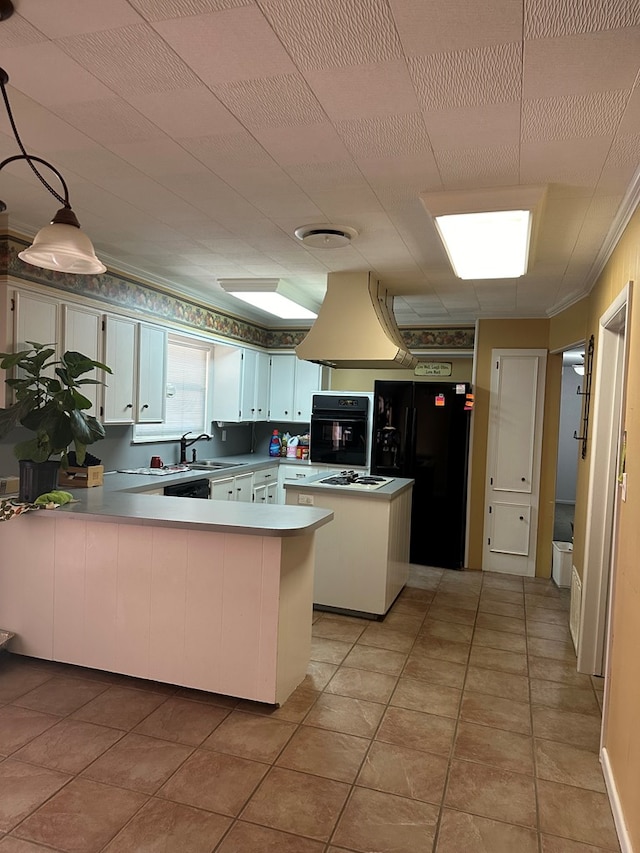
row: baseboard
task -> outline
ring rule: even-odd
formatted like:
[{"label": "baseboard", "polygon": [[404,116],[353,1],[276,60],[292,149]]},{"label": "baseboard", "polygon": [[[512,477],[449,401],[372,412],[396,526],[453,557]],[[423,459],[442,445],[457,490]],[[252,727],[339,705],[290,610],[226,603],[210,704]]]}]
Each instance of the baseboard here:
[{"label": "baseboard", "polygon": [[604,779],[612,811],[615,826],[620,846],[621,853],[634,853],[631,841],[626,826],[620,800],[614,778],[606,747],[602,747],[600,755]]}]

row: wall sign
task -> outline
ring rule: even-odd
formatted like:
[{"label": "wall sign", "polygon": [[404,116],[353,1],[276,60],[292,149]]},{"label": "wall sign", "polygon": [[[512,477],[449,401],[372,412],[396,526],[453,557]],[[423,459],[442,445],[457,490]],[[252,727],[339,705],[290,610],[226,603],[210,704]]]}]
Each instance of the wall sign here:
[{"label": "wall sign", "polygon": [[451,376],[452,372],[452,362],[419,362],[414,369],[414,375],[419,376],[434,376],[436,377]]}]

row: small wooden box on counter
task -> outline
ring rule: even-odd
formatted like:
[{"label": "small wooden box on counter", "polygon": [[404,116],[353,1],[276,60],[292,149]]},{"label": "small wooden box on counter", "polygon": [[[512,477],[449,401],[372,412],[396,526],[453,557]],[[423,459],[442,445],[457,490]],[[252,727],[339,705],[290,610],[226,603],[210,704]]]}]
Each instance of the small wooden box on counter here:
[{"label": "small wooden box on counter", "polygon": [[60,469],[58,482],[60,487],[83,488],[88,488],[103,485],[104,465],[95,465],[97,466],[79,467],[70,467],[65,470]]}]

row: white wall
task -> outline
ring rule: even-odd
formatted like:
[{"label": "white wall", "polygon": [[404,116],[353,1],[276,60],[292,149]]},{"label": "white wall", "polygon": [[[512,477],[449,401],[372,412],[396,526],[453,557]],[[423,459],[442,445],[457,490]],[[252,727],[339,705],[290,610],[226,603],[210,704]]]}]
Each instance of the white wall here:
[{"label": "white wall", "polygon": [[573,438],[574,431],[581,435],[582,396],[577,394],[578,386],[584,386],[584,377],[577,374],[571,365],[564,365],[562,373],[562,381],[561,402],[556,490],[556,502],[575,503],[576,495],[577,465],[581,444]]}]

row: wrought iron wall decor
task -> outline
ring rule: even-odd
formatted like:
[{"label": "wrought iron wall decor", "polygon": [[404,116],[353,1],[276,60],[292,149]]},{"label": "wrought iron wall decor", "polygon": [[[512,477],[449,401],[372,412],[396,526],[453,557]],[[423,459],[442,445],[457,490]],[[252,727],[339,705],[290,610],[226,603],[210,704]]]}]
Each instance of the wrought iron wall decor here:
[{"label": "wrought iron wall decor", "polygon": [[591,389],[594,346],[594,336],[592,335],[589,340],[584,362],[584,392],[579,385],[577,389],[577,394],[583,397],[582,403],[581,436],[575,430],[573,438],[582,442],[581,453],[581,458],[586,459],[589,425]]}]

